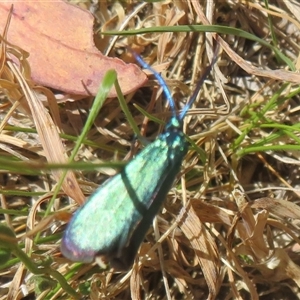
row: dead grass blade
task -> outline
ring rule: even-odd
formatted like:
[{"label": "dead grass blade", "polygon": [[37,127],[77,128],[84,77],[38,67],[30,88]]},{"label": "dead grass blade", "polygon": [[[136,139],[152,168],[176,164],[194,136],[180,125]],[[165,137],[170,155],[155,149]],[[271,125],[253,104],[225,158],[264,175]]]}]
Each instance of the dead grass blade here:
[{"label": "dead grass blade", "polygon": [[[12,61],[7,63],[16,77],[24,93],[26,99],[31,111],[41,143],[45,152],[48,162],[57,163],[67,163],[67,159],[64,148],[56,127],[52,119],[39,99],[34,91],[30,88],[15,64]],[[68,171],[63,182],[62,187],[66,194],[76,201],[80,205],[84,203],[85,198],[78,184],[74,172]],[[52,172],[56,180],[59,181],[63,174],[64,171],[56,170]]]},{"label": "dead grass blade", "polygon": [[[281,69],[277,70],[266,70],[258,68],[246,61],[239,55],[234,51],[232,49],[226,41],[216,34],[212,34],[217,41],[222,47],[231,59],[245,71],[249,74],[265,77],[278,80],[291,82],[300,84],[300,74],[293,72],[282,70]],[[200,3],[196,1],[192,1],[192,5],[193,5],[198,16],[203,24],[207,25],[211,24],[205,15]]]}]

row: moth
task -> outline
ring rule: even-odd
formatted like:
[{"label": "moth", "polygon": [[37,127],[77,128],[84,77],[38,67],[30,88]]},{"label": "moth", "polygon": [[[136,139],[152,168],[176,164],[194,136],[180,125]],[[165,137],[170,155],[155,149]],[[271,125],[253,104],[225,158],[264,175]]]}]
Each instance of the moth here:
[{"label": "moth", "polygon": [[67,226],[61,242],[61,251],[65,257],[73,261],[78,261],[88,263],[93,262],[98,255],[109,262],[110,266],[118,270],[126,270],[132,265],[138,249],[169,191],[181,167],[184,158],[188,150],[188,143],[182,130],[183,120],[194,101],[205,79],[211,70],[214,60],[206,69],[199,81],[194,92],[180,114],[176,113],[175,104],[170,92],[162,77],[147,64],[136,54],[137,61],[145,68],[150,69],[161,85],[173,111],[173,115],[165,127],[164,132],[137,154],[133,159],[129,161],[120,173],[109,179],[94,192],[83,206],[78,209]]}]

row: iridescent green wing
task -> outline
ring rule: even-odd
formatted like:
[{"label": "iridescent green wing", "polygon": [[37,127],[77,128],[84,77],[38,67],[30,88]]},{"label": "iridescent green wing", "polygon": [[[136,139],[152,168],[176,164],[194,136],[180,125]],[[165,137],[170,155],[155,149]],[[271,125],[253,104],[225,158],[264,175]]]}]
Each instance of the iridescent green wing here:
[{"label": "iridescent green wing", "polygon": [[[111,261],[116,257],[117,261],[121,255],[122,249],[130,244],[130,238],[133,234],[136,242],[137,240],[134,234],[135,229],[139,227],[141,220],[145,217],[151,222],[169,190],[180,167],[183,158],[187,150],[186,143],[182,132],[177,130],[173,132],[169,131],[161,135],[152,143],[145,148],[132,160],[126,165],[122,172],[118,174],[103,184],[76,213],[68,225],[63,238],[61,248],[63,255],[72,260],[78,261],[89,262],[93,261],[96,255],[104,255]],[[140,230],[140,244],[149,226],[149,221],[144,222],[147,228]]]}]

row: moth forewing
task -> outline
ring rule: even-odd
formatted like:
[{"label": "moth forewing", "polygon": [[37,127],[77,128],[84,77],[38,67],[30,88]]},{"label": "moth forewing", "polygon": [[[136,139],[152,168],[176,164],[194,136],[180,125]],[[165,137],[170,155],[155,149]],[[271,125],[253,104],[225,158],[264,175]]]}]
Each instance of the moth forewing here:
[{"label": "moth forewing", "polygon": [[[115,269],[124,270],[128,269],[132,264],[139,247],[145,236],[155,216],[158,212],[169,191],[170,190],[179,171],[184,157],[188,150],[188,146],[183,133],[176,128],[174,131],[170,131],[160,136],[156,141],[160,141],[162,147],[167,142],[166,148],[168,152],[167,159],[167,164],[161,164],[156,173],[156,188],[152,194],[151,199],[148,199],[148,203],[151,203],[146,212],[140,220],[134,224],[126,245],[122,245],[117,254],[106,258],[110,261],[111,266],[115,268]],[[148,184],[155,184],[155,182],[151,182]],[[163,150],[158,147],[157,150]]]},{"label": "moth forewing", "polygon": [[[98,189],[76,213],[68,225],[62,241],[61,250],[64,255],[72,261],[92,262],[97,255],[103,256],[119,269],[131,264],[140,244],[173,183],[187,150],[187,145],[183,133],[175,127],[161,135],[153,142],[146,147],[124,167],[122,171],[106,182]],[[122,257],[130,259],[128,263]]]}]

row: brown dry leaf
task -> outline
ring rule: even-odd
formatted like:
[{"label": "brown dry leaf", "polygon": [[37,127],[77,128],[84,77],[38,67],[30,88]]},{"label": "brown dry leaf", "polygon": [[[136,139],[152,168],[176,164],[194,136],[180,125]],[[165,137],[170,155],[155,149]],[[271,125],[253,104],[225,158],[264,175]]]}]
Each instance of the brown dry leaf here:
[{"label": "brown dry leaf", "polygon": [[[96,95],[104,74],[110,69],[115,69],[118,75],[118,79],[123,93],[127,94],[135,90],[143,84],[146,80],[146,76],[135,64],[126,64],[122,61],[116,58],[110,58],[105,56],[94,46],[93,37],[93,17],[89,12],[78,7],[60,0],[54,1],[6,1],[0,3],[0,27],[2,32],[5,27],[6,22],[10,9],[13,3],[13,14],[8,33],[8,42],[20,46],[29,53],[29,61],[31,68],[31,75],[33,80],[38,84],[57,89],[71,94],[90,95]],[[113,97],[117,94],[113,89],[108,96]]]},{"label": "brown dry leaf", "polygon": [[194,250],[199,263],[203,271],[203,274],[207,283],[209,291],[208,299],[214,299],[218,292],[220,285],[219,279],[220,268],[219,264],[220,260],[217,249],[217,247],[214,240],[206,229],[202,224],[199,218],[196,214],[194,209],[191,204],[190,204],[185,207],[182,210],[179,217],[178,217],[181,221],[180,227],[190,242]]},{"label": "brown dry leaf", "polygon": [[140,267],[138,264],[134,264],[132,271],[132,275],[130,277],[130,285],[131,295],[132,299],[142,299],[140,298],[141,292],[140,292],[142,281],[141,283]]},{"label": "brown dry leaf", "polygon": [[271,213],[281,218],[287,218],[300,219],[300,208],[297,204],[287,201],[265,197],[255,200],[251,205],[252,208],[259,208],[268,210]]},{"label": "brown dry leaf", "polygon": [[21,299],[16,296],[19,294],[20,294],[20,287],[24,279],[25,273],[26,273],[25,266],[23,263],[18,266],[17,271],[15,271],[13,279],[11,282],[7,296],[6,300],[10,300]]},{"label": "brown dry leaf", "polygon": [[241,210],[241,217],[242,221],[238,222],[236,226],[239,235],[243,242],[244,243],[235,248],[235,254],[248,254],[257,262],[256,267],[262,273],[265,278],[269,278],[270,281],[279,282],[288,278],[292,278],[299,287],[300,281],[300,267],[292,261],[284,249],[278,248],[272,250],[267,244],[264,237],[264,230],[267,223],[269,211],[280,217],[291,217],[298,218],[299,208],[296,204],[285,201],[268,198],[262,198],[255,201],[251,208],[262,208],[264,209],[255,215],[254,216],[250,206],[246,205]]},{"label": "brown dry leaf", "polygon": [[268,216],[268,213],[265,209],[254,216],[250,207],[246,207],[241,214],[242,221],[237,223],[237,228],[240,237],[243,241],[246,246],[250,248],[255,258],[261,261],[269,256],[269,249],[266,244],[263,233],[264,233],[264,229],[266,225]]},{"label": "brown dry leaf", "polygon": [[264,277],[276,282],[279,282],[288,278],[290,278],[295,281],[299,288],[300,286],[300,267],[294,263],[291,259],[287,254],[284,249],[279,248],[275,249],[273,254],[267,262],[262,265],[258,265],[257,267],[264,276]]},{"label": "brown dry leaf", "polygon": [[[225,224],[229,226],[231,226],[232,222],[233,214],[228,210],[223,209],[223,208],[212,205],[203,201],[200,201],[196,199],[191,199],[191,203],[196,213],[202,222],[217,223]],[[232,215],[232,217],[229,216],[230,212]]]}]

